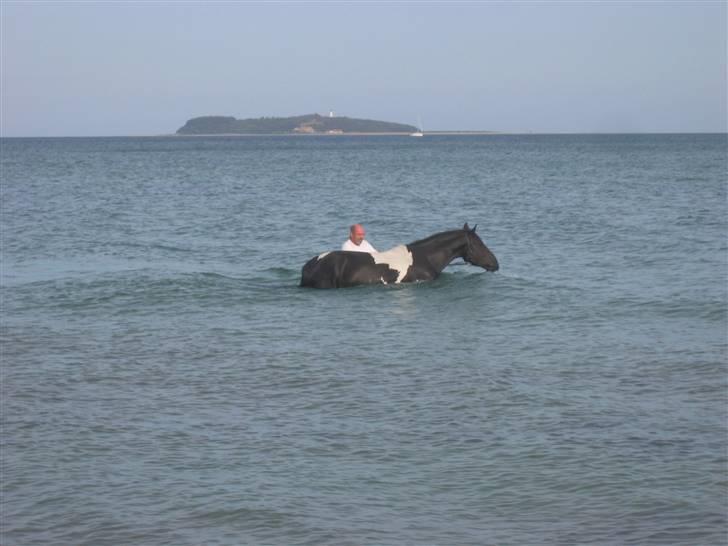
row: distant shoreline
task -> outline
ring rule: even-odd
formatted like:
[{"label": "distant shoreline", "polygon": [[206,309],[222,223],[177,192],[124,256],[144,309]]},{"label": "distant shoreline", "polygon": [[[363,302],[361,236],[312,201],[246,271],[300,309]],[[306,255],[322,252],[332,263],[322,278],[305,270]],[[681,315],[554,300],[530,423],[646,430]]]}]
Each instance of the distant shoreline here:
[{"label": "distant shoreline", "polygon": [[[163,137],[189,138],[202,137],[239,137],[276,136],[286,137],[290,136],[295,137],[331,137],[354,136],[410,136],[411,132],[347,132],[345,133],[220,133],[198,134],[180,134],[156,135]],[[422,137],[451,135],[455,136],[470,135],[476,136],[481,135],[527,134],[532,133],[510,133],[494,131],[427,131]]]},{"label": "distant shoreline", "polygon": [[[240,134],[236,133],[226,134],[201,134],[189,135],[167,134],[127,135],[78,135],[10,136],[4,135],[0,136],[0,140],[11,139],[72,139],[95,138],[189,138],[240,137],[248,138],[254,137],[322,137],[363,136],[408,136],[412,133],[389,133],[354,133],[332,134],[319,133],[311,134],[285,133],[255,134]],[[432,131],[424,133],[424,138],[431,136],[582,136],[659,135],[717,135],[728,136],[728,132],[569,132],[503,131]]]}]

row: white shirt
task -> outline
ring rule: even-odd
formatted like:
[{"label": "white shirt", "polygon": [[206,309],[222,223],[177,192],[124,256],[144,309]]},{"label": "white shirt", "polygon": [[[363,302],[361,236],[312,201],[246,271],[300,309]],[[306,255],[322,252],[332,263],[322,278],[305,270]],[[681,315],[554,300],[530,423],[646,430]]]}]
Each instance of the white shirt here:
[{"label": "white shirt", "polygon": [[341,249],[345,251],[365,252],[370,253],[377,253],[377,250],[370,244],[365,240],[358,246],[351,241],[351,239],[347,239],[342,245]]}]

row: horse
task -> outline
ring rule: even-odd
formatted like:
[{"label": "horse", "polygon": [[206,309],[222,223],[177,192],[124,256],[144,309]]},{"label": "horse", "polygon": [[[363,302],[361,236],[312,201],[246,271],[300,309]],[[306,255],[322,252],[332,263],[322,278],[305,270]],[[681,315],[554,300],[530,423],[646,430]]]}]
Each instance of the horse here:
[{"label": "horse", "polygon": [[314,257],[303,266],[300,287],[327,288],[339,288],[370,284],[395,284],[434,280],[451,261],[458,257],[471,264],[492,272],[499,269],[498,260],[475,232],[477,225],[471,229],[466,222],[462,229],[441,232],[406,245],[399,245],[385,252],[372,253],[345,251],[336,251],[326,252]]}]

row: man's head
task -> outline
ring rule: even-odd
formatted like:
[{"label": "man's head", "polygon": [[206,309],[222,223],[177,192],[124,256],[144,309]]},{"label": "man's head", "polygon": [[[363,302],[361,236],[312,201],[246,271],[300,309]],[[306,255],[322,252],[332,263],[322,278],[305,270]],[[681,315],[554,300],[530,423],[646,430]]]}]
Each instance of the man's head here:
[{"label": "man's head", "polygon": [[355,224],[350,227],[350,239],[355,245],[359,246],[364,239],[366,234],[364,228],[359,224]]}]

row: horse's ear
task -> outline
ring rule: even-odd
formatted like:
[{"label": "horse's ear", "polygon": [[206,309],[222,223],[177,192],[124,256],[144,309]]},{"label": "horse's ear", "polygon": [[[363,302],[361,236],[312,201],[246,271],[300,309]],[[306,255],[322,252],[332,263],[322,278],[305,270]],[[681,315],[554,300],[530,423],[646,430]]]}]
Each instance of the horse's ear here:
[{"label": "horse's ear", "polygon": [[470,229],[467,222],[466,222],[463,227],[463,230],[468,231],[470,231]]},{"label": "horse's ear", "polygon": [[475,233],[475,232],[477,228],[477,224],[472,228],[471,232],[474,233]]}]

